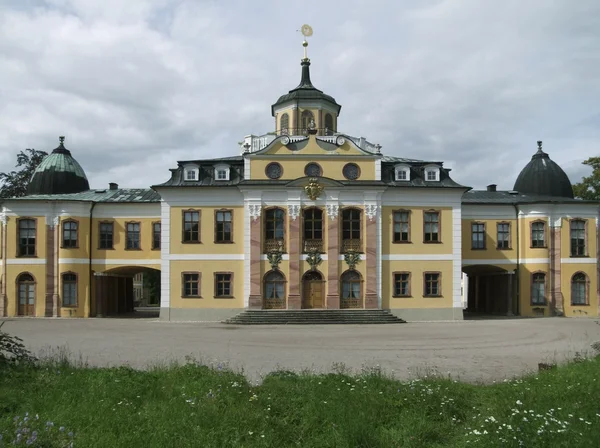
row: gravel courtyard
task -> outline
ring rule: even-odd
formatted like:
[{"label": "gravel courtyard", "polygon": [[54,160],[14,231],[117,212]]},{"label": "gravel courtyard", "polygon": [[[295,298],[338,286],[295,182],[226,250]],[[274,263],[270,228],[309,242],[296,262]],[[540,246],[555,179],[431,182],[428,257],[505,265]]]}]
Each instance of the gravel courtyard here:
[{"label": "gravel courtyard", "polygon": [[600,340],[600,326],[592,319],[547,318],[543,319],[508,319],[386,325],[252,326],[246,327],[212,323],[177,323],[161,322],[155,319],[14,319],[8,318],[2,329],[23,339],[26,345],[36,353],[47,353],[66,350],[75,361],[81,359],[94,366],[127,365],[137,368],[183,360],[189,355],[206,364],[224,364],[235,370],[242,370],[252,381],[259,381],[262,375],[276,369],[330,371],[341,364],[354,371],[379,365],[384,371],[402,380],[434,372],[469,382],[491,382],[513,377],[537,369],[538,362],[563,362],[573,358],[577,352],[592,354],[590,344]]}]

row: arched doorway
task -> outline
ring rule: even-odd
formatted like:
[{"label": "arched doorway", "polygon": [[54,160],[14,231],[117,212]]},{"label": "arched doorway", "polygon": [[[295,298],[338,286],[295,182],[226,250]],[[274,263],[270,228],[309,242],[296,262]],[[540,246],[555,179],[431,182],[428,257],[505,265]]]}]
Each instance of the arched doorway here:
[{"label": "arched doorway", "polygon": [[35,279],[30,273],[21,273],[17,279],[18,295],[18,310],[17,314],[20,316],[35,316]]},{"label": "arched doorway", "polygon": [[359,272],[355,270],[348,270],[341,275],[341,288],[340,307],[341,309],[356,308],[363,308],[362,291],[362,278]]},{"label": "arched doorway", "polygon": [[304,274],[302,282],[303,289],[302,304],[302,309],[316,309],[323,308],[324,300],[324,282],[321,273],[317,271],[309,271]]},{"label": "arched doorway", "polygon": [[267,273],[264,278],[263,299],[263,309],[285,309],[286,305],[285,290],[285,278],[281,272],[273,270]]}]

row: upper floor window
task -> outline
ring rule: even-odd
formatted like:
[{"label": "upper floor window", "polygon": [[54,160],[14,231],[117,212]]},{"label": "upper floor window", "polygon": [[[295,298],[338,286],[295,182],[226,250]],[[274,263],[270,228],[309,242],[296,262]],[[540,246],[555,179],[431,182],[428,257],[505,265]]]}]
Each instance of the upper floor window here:
[{"label": "upper floor window", "polygon": [[265,252],[276,251],[284,251],[285,245],[284,246],[285,230],[285,212],[279,208],[267,209],[265,215]]},{"label": "upper floor window", "polygon": [[588,305],[588,286],[587,277],[585,273],[579,272],[574,274],[571,281],[571,305]]},{"label": "upper floor window", "polygon": [[304,229],[303,252],[323,252],[323,210],[316,208],[308,208],[303,211],[303,225]]},{"label": "upper floor window", "polygon": [[18,256],[36,256],[36,219],[19,219],[18,224],[19,231],[18,248]]},{"label": "upper floor window", "polygon": [[289,116],[287,113],[283,113],[281,117],[280,122],[280,133],[285,135],[289,133]]},{"label": "upper floor window", "polygon": [[114,225],[113,222],[101,222],[99,225],[99,249],[113,249],[113,229]]},{"label": "upper floor window", "polygon": [[485,249],[485,223],[480,223],[476,222],[471,224],[471,231],[472,249],[476,250]]},{"label": "upper floor window", "polygon": [[331,114],[327,113],[326,112],[324,122],[325,120],[326,135],[331,135],[335,132],[333,118]]},{"label": "upper floor window", "polygon": [[73,273],[62,273],[62,307],[72,307],[77,305],[77,275]]},{"label": "upper floor window", "polygon": [[152,224],[152,249],[160,249],[161,247],[161,223],[159,222],[155,222],[153,223]]},{"label": "upper floor window", "polygon": [[510,223],[497,223],[497,249],[510,249]]},{"label": "upper floor window", "polygon": [[406,210],[399,211],[393,211],[393,243],[399,243],[410,242],[410,211]]},{"label": "upper floor window", "polygon": [[531,248],[539,248],[546,247],[545,228],[545,222],[541,221],[536,221],[531,224]]},{"label": "upper floor window", "polygon": [[361,237],[361,231],[362,215],[361,210],[352,208],[342,210],[342,252],[354,251],[359,252],[362,250]]},{"label": "upper floor window", "polygon": [[233,273],[215,273],[215,298],[226,298],[233,297]]},{"label": "upper floor window", "polygon": [[428,212],[424,212],[424,243],[431,243],[440,242],[440,213],[437,211],[432,211]]},{"label": "upper floor window", "polygon": [[229,243],[233,242],[232,225],[232,211],[228,210],[220,210],[215,212],[215,243]]},{"label": "upper floor window", "polygon": [[140,238],[140,228],[141,224],[138,222],[130,222],[126,224],[126,249],[133,250],[137,250],[141,249]]},{"label": "upper floor window", "polygon": [[395,175],[395,180],[398,181],[410,181],[410,167],[405,165],[398,165],[394,167]]},{"label": "upper floor window", "polygon": [[424,273],[424,296],[430,297],[433,296],[441,296],[441,273]]},{"label": "upper floor window", "polygon": [[302,129],[305,131],[315,126],[315,122],[313,113],[309,110],[304,110],[301,115],[301,117]]},{"label": "upper floor window", "polygon": [[532,275],[531,301],[532,305],[546,305],[546,274],[537,272]]},{"label": "upper floor window", "polygon": [[433,166],[429,166],[425,167],[425,179],[428,181],[439,181],[440,179],[440,170],[439,166],[431,165]]},{"label": "upper floor window", "polygon": [[309,163],[305,166],[305,175],[311,177],[318,177],[322,175],[322,170],[319,164],[313,162]]},{"label": "upper floor window", "polygon": [[230,168],[228,165],[224,164],[218,164],[220,165],[215,165],[214,170],[215,168],[215,179],[218,181],[226,181],[230,180]]},{"label": "upper floor window", "polygon": [[62,248],[76,248],[78,245],[78,223],[72,220],[68,220],[62,222]]},{"label": "upper floor window", "polygon": [[184,180],[187,181],[195,181],[199,180],[199,167],[196,165],[188,165],[184,166]]},{"label": "upper floor window", "polygon": [[200,243],[200,211],[189,210],[183,212],[183,237],[182,239],[184,243]]},{"label": "upper floor window", "polygon": [[586,256],[586,225],[585,221],[576,219],[570,221],[570,252],[571,256]]}]

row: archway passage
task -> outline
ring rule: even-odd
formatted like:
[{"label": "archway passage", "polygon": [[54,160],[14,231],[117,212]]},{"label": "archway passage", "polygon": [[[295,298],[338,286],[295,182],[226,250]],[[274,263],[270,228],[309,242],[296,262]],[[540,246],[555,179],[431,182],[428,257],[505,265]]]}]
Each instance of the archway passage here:
[{"label": "archway passage", "polygon": [[463,277],[463,285],[466,302],[466,313],[470,315],[497,315],[512,316],[517,314],[516,293],[516,283],[514,271],[510,271],[494,265],[472,265],[463,267],[463,273],[467,275]]},{"label": "archway passage", "polygon": [[303,289],[302,304],[302,309],[321,309],[324,305],[324,283],[322,275],[317,271],[309,271],[304,274],[302,282]]},{"label": "archway passage", "polygon": [[19,274],[17,281],[18,293],[18,305],[17,316],[35,316],[35,280],[31,274],[27,273]]},{"label": "archway passage", "polygon": [[94,273],[94,285],[95,291],[93,307],[96,317],[158,317],[160,308],[160,270],[141,266],[124,266],[99,273]]}]

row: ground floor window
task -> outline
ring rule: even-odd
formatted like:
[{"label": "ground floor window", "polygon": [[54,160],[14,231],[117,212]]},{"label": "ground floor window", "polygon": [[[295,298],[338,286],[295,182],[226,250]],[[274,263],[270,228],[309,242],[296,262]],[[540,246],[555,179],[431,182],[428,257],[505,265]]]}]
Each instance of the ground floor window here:
[{"label": "ground floor window", "polygon": [[405,297],[410,296],[410,273],[406,272],[395,272],[394,275],[394,289],[393,293],[394,297]]},{"label": "ground floor window", "polygon": [[340,308],[360,308],[362,305],[361,285],[362,281],[360,274],[354,270],[350,270],[341,275],[341,287]]},{"label": "ground floor window", "polygon": [[225,298],[233,296],[233,289],[232,280],[233,274],[229,273],[215,273],[215,297],[220,298]]},{"label": "ground floor window", "polygon": [[534,273],[532,276],[532,280],[531,301],[532,305],[545,305],[546,301],[546,292],[545,294],[546,286],[545,284],[546,280],[546,273]]},{"label": "ground floor window", "polygon": [[424,273],[424,296],[431,297],[441,296],[441,273]]},{"label": "ground floor window", "polygon": [[62,307],[73,307],[77,305],[77,275],[73,273],[63,273],[62,276]]},{"label": "ground floor window", "polygon": [[580,272],[573,275],[571,283],[571,301],[572,305],[588,305],[587,288],[587,276],[583,273]]},{"label": "ground floor window", "polygon": [[183,282],[183,286],[182,297],[200,297],[200,273],[183,273],[182,276]]}]

